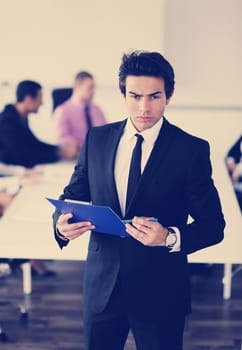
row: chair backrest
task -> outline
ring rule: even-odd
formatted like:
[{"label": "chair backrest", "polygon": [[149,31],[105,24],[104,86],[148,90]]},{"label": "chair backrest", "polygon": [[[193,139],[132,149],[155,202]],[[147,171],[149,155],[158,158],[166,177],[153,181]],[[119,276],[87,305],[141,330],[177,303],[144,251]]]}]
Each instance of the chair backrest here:
[{"label": "chair backrest", "polygon": [[58,105],[62,104],[64,102],[70,98],[72,94],[72,90],[74,89],[67,87],[69,88],[58,88],[53,90],[52,92],[53,110],[54,111]]}]

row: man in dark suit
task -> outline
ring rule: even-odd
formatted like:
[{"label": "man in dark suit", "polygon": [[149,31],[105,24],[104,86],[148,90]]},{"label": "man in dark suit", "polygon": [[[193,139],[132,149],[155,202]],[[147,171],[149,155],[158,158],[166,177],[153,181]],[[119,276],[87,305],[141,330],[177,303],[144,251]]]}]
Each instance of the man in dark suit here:
[{"label": "man in dark suit", "polygon": [[233,184],[234,190],[241,210],[242,212],[242,134],[230,149],[227,155],[226,160],[226,164]]},{"label": "man in dark suit", "polygon": [[[70,182],[60,198],[89,201],[94,204],[110,206],[123,220],[132,218],[132,223],[126,223],[126,229],[131,238],[123,238],[92,231],[89,246],[84,279],[84,317],[86,350],[123,350],[129,329],[132,331],[138,350],[181,350],[185,318],[190,311],[190,298],[187,254],[217,243],[223,239],[224,220],[218,195],[211,178],[211,166],[209,158],[209,146],[207,142],[188,134],[170,123],[163,117],[165,108],[169,102],[174,90],[174,72],[168,61],[161,54],[154,52],[136,51],[123,56],[119,74],[120,89],[126,101],[129,118],[123,121],[91,129],[88,134]],[[62,215],[57,210],[54,215],[55,236],[61,248],[94,227],[91,222],[68,223],[73,214]],[[193,223],[187,224],[188,214],[193,218]],[[139,178],[135,171],[138,167],[141,174]],[[152,217],[158,218],[158,222],[152,221]]]},{"label": "man in dark suit", "polygon": [[39,108],[42,103],[42,89],[40,84],[33,81],[25,80],[18,84],[16,92],[16,103],[7,105],[1,113],[0,116],[0,161],[7,164],[20,165],[29,168],[42,163],[50,163],[58,161],[60,157],[58,147],[41,141],[33,134],[28,125],[28,117],[30,113],[37,113]]}]

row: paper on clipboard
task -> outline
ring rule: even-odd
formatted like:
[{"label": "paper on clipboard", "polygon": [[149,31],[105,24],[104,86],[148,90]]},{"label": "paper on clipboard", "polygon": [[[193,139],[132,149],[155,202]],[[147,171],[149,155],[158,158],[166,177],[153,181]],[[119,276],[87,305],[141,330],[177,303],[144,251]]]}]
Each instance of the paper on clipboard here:
[{"label": "paper on clipboard", "polygon": [[83,202],[77,202],[58,200],[50,198],[46,198],[49,202],[57,208],[62,214],[71,213],[74,215],[70,222],[89,221],[96,227],[93,231],[106,234],[110,234],[123,237],[130,237],[126,231],[125,226],[121,219],[119,217],[110,207],[97,205],[83,204]]}]

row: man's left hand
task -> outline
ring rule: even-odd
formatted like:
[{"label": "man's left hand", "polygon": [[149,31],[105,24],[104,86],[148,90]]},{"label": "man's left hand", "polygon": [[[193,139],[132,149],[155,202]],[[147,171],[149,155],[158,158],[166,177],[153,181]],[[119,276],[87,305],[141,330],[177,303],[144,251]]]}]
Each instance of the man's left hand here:
[{"label": "man's left hand", "polygon": [[143,217],[134,217],[132,221],[132,224],[126,224],[126,231],[134,238],[139,241],[143,244],[147,246],[166,246],[166,240],[168,233],[168,229],[164,227],[158,222],[154,222],[149,219],[151,218]]}]

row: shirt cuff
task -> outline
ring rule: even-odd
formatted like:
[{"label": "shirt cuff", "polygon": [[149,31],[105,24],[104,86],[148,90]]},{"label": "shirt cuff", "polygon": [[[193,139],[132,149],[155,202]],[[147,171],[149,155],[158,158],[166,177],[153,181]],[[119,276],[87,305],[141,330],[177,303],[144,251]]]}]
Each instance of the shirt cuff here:
[{"label": "shirt cuff", "polygon": [[171,253],[176,252],[180,252],[181,250],[181,239],[180,230],[176,227],[171,227],[175,232],[177,239],[176,243],[174,245],[170,251],[169,252]]},{"label": "shirt cuff", "polygon": [[65,242],[69,242],[69,239],[64,236],[59,232],[57,228],[56,227],[55,232],[57,237],[61,239],[61,240]]},{"label": "shirt cuff", "polygon": [[237,167],[239,175],[242,175],[242,162],[238,163]]}]

